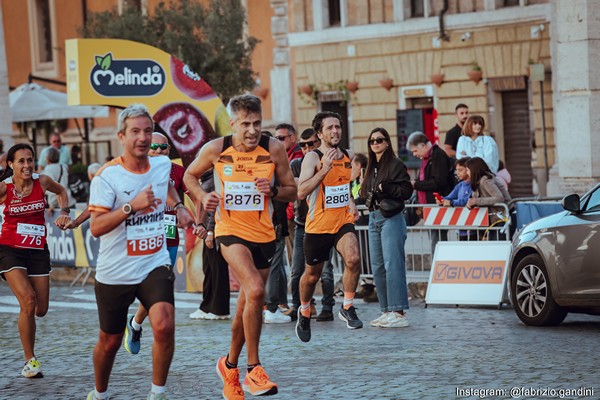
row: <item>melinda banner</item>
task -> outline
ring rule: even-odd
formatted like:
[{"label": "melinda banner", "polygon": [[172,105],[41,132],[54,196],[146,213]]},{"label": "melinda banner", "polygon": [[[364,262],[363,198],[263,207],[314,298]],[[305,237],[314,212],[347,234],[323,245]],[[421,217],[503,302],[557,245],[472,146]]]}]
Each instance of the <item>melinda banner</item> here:
[{"label": "melinda banner", "polygon": [[[173,149],[172,158],[180,158],[184,168],[191,163],[202,146],[215,137],[227,135],[230,130],[228,114],[221,100],[202,77],[179,59],[155,47],[132,41],[113,39],[70,39],[65,42],[68,105],[105,105],[124,108],[133,103],[141,103],[147,106],[155,122],[166,135]],[[202,251],[203,241],[195,238],[189,229],[185,233],[185,259],[178,259],[176,271],[187,278],[183,288],[192,291],[201,290],[203,278],[202,267]],[[56,232],[59,241],[69,237],[69,233]],[[185,204],[194,209],[188,198]],[[62,254],[59,249],[55,254]]]},{"label": "melinda banner", "polygon": [[147,106],[155,121],[166,134],[185,167],[189,165],[203,145],[216,136],[223,136],[229,132],[229,117],[221,100],[202,77],[177,58],[157,48],[144,44],[131,41],[114,39],[71,39],[66,41],[67,91],[69,105],[106,105],[124,108],[133,103],[141,103]]}]

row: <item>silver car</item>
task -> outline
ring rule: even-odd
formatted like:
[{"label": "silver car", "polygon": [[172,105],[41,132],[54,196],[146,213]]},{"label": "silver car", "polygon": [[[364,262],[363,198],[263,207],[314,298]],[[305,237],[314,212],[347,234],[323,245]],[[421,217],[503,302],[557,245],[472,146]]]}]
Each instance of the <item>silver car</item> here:
[{"label": "silver car", "polygon": [[598,185],[581,198],[576,194],[567,195],[561,202],[565,211],[537,220],[524,227],[513,239],[508,275],[509,293],[516,312],[521,321],[527,325],[540,326],[557,325],[561,323],[569,312],[600,314],[600,185]]}]

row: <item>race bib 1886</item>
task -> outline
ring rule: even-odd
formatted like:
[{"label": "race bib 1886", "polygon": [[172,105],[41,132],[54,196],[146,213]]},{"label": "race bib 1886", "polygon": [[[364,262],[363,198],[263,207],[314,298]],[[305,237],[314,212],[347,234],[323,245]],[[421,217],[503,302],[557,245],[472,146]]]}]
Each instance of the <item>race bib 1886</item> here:
[{"label": "race bib 1886", "polygon": [[127,226],[127,251],[128,255],[133,256],[149,255],[158,252],[163,247],[165,235],[163,225],[161,222],[155,222],[142,225]]}]

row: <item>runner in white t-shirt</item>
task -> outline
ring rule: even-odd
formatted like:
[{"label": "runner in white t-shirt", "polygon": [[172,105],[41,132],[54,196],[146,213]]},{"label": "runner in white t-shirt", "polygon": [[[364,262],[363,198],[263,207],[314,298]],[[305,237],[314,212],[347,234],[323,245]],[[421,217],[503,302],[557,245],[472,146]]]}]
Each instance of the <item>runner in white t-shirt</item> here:
[{"label": "runner in white t-shirt", "polygon": [[90,228],[93,235],[100,238],[100,247],[96,270],[96,284],[95,288],[100,326],[99,340],[94,350],[95,389],[88,394],[88,400],[108,398],[108,383],[114,359],[123,338],[129,306],[137,297],[148,311],[153,330],[153,365],[152,388],[147,399],[165,399],[165,385],[174,349],[174,298],[173,287],[174,277],[170,264],[170,257],[165,245],[164,212],[166,202],[177,208],[178,226],[187,227],[193,225],[193,217],[185,207],[177,207],[181,202],[176,191],[169,183],[170,161],[167,157],[148,157],[148,152],[152,139],[153,121],[146,108],[139,104],[130,106],[119,114],[118,135],[124,149],[123,155],[104,165],[92,181],[89,205],[91,216]]}]

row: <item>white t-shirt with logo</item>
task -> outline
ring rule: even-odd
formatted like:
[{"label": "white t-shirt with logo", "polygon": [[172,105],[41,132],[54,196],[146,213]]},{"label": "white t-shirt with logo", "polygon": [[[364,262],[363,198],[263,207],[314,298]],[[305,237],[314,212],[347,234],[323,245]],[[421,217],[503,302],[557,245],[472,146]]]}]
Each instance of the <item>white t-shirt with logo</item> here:
[{"label": "white t-shirt with logo", "polygon": [[96,280],[104,284],[137,284],[143,281],[151,271],[160,266],[170,264],[170,258],[166,246],[166,238],[164,228],[164,215],[171,169],[171,161],[165,156],[149,157],[150,169],[144,173],[135,173],[128,170],[123,166],[121,156],[115,159],[104,166],[91,182],[89,206],[90,211],[107,212],[121,208],[125,203],[129,203],[143,190],[151,184],[156,201],[154,206],[143,212],[136,212],[111,231],[100,237],[100,246],[96,270]]}]

